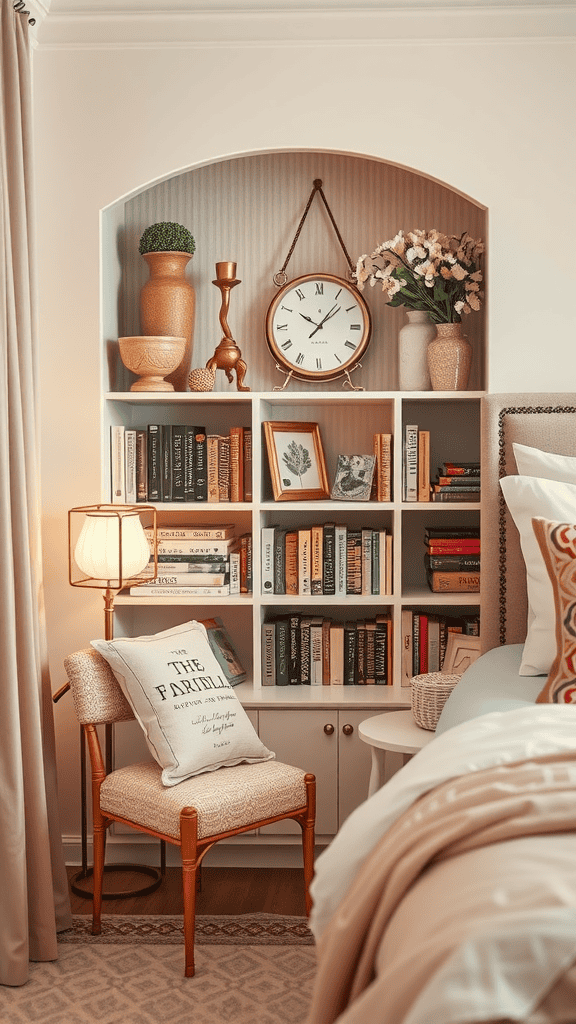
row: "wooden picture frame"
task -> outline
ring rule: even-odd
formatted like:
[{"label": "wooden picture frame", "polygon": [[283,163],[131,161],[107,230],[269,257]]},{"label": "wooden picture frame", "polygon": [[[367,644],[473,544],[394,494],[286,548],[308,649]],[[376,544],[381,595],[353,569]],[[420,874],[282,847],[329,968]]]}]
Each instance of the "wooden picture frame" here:
[{"label": "wooden picture frame", "polygon": [[480,637],[467,635],[456,633],[449,633],[447,643],[446,651],[442,668],[442,672],[446,674],[462,674],[480,655]]},{"label": "wooden picture frame", "polygon": [[274,497],[274,501],[285,501],[325,499],[329,497],[329,487],[325,460],[318,423],[308,423],[289,421],[265,421],[263,424]]}]

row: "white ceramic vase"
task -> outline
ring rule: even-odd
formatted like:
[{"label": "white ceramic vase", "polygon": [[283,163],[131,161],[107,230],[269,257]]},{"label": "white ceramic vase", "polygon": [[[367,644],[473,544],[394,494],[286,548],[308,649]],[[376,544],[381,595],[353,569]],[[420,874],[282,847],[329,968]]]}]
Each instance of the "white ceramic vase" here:
[{"label": "white ceramic vase", "polygon": [[408,321],[400,330],[398,336],[398,357],[399,391],[426,391],[431,389],[431,384],[428,366],[428,344],[436,335],[436,328],[430,320],[427,311],[406,310]]}]

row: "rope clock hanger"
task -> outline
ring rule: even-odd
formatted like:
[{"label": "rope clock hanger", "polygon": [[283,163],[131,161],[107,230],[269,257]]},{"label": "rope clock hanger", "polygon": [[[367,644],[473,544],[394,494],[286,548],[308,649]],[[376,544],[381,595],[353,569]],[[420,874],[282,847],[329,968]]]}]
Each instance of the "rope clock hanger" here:
[{"label": "rope clock hanger", "polygon": [[[344,385],[356,390],[365,390],[353,384],[350,373],[362,366],[360,361],[370,342],[372,325],[368,305],[353,282],[354,268],[323,191],[321,179],[316,179],[293,241],[281,270],[274,275],[273,280],[279,291],[270,304],[266,318],[266,340],[278,370],[286,374],[284,383],[274,388],[275,391],[284,390],[292,379],[314,383],[323,383],[344,377]],[[350,280],[322,272],[307,274],[288,281],[286,270],[313,201],[317,193],[323,201],[350,269]]]}]

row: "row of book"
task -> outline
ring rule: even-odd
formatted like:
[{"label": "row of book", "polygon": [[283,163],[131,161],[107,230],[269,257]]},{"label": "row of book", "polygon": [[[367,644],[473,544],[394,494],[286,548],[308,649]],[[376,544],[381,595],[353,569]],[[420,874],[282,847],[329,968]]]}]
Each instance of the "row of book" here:
[{"label": "row of book", "polygon": [[[199,524],[195,527],[158,527],[156,541],[158,569],[155,579],[129,587],[129,594],[136,596],[177,597],[220,596],[252,592],[252,536],[248,532],[237,537],[235,524],[223,524],[216,526]],[[151,545],[151,567],[154,563],[153,548],[153,529],[147,526],[144,531]],[[143,575],[149,575],[150,565]]]},{"label": "row of book", "polygon": [[446,461],[438,466],[434,480],[432,481],[430,459],[430,430],[421,430],[416,424],[407,424],[404,429],[402,478],[403,502],[478,502],[480,498],[480,462]]},{"label": "row of book", "polygon": [[442,671],[449,633],[457,633],[479,637],[480,622],[478,614],[463,615],[457,617],[436,613],[432,614],[422,611],[404,608],[401,613],[402,653],[402,686],[409,686],[411,677],[422,673]]},{"label": "row of book", "polygon": [[130,428],[120,425],[111,425],[111,490],[113,503],[132,504],[143,502],[239,502],[252,500],[252,440],[250,427],[232,426],[227,435],[207,434],[205,427],[186,424],[150,424],[141,428]]},{"label": "row of book", "polygon": [[261,589],[263,594],[310,595],[390,595],[392,591],[392,534],[385,528],[358,527],[354,528],[331,522],[293,529],[272,524],[261,529]]},{"label": "row of book", "polygon": [[293,613],[274,617],[262,624],[262,682],[263,686],[278,685],[386,685],[392,682],[392,624],[389,615],[379,615],[372,619],[342,622],[319,616],[309,616]]},{"label": "row of book", "polygon": [[453,527],[436,527],[430,526],[425,528],[424,538],[426,550],[424,560],[428,584],[433,593],[453,593],[476,592],[480,591],[480,528],[471,526]]}]

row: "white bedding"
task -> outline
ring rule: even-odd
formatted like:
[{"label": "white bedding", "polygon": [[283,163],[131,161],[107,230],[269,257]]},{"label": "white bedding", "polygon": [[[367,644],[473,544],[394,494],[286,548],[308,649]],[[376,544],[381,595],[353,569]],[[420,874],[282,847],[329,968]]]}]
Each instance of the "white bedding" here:
[{"label": "white bedding", "polygon": [[530,705],[524,708],[485,714],[463,723],[438,736],[417,754],[378,791],[351,814],[327,849],[317,858],[311,890],[313,905],[309,926],[319,940],[362,863],[393,822],[420,796],[443,782],[463,774],[561,751],[576,751],[576,707],[549,705]]},{"label": "white bedding", "polygon": [[[338,1018],[338,1024],[473,1024],[517,1021],[526,1024],[573,1024],[576,1020],[576,974],[573,966],[576,961],[576,834],[572,824],[565,834],[520,837],[507,844],[497,843],[430,865],[399,905],[381,939],[375,960],[375,981],[354,997]],[[310,924],[319,945],[320,969],[325,974],[336,948],[333,937],[349,930],[347,908],[356,907],[380,859],[380,841],[388,830],[418,799],[444,782],[487,769],[556,754],[576,754],[576,706],[534,705],[488,713],[454,727],[433,740],[349,817],[332,843],[318,859],[312,888],[313,908]],[[576,771],[572,760],[567,789],[576,802]],[[363,886],[339,906],[360,870]],[[314,1024],[334,1019],[317,1012],[310,1017]],[[376,846],[370,866],[362,873],[362,866]],[[552,1009],[544,1005],[551,990]]]}]

